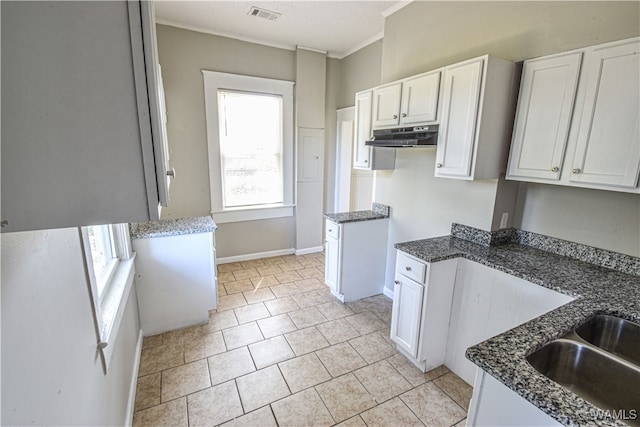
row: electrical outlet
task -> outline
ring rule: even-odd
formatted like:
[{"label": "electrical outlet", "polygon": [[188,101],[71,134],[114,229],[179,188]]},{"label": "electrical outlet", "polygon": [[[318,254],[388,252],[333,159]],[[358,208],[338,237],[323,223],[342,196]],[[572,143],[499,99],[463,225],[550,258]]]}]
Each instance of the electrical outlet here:
[{"label": "electrical outlet", "polygon": [[500,229],[503,229],[507,228],[509,214],[508,212],[504,212],[501,217],[500,225]]}]

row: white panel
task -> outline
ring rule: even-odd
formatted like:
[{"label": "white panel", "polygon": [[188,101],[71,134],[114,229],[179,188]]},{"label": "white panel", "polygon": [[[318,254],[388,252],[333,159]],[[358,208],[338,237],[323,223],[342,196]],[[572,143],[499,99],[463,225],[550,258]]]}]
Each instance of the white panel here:
[{"label": "white panel", "polygon": [[398,82],[373,89],[372,124],[373,129],[397,126],[399,123],[399,117],[402,83]]},{"label": "white panel", "polygon": [[374,177],[373,173],[356,173],[351,175],[351,201],[350,210],[354,211],[363,210],[370,210],[373,196],[373,191]]},{"label": "white panel", "polygon": [[351,181],[352,155],[354,135],[355,107],[349,107],[337,111],[336,159],[335,200],[335,210],[338,212],[344,212],[349,211]]},{"label": "white panel", "polygon": [[415,358],[417,355],[423,297],[425,287],[422,285],[399,274],[395,276],[394,293],[394,302],[392,312],[392,321],[390,331],[391,339],[401,348]]},{"label": "white panel", "polygon": [[401,106],[400,124],[404,126],[434,122],[437,118],[437,111],[439,96],[441,70],[403,80]]},{"label": "white panel", "polygon": [[340,243],[338,239],[327,235],[327,238],[325,242],[325,283],[330,289],[333,294],[336,295],[340,294],[342,291],[340,287],[339,277],[340,273]]},{"label": "white panel", "polygon": [[297,182],[305,181],[309,182],[318,181],[322,181],[324,170],[324,129],[298,128],[298,171]]},{"label": "white panel", "polygon": [[372,100],[372,91],[366,91],[355,94],[355,130],[353,164],[353,168],[366,169],[370,169],[371,147],[365,145],[365,141],[370,140],[371,136]]}]

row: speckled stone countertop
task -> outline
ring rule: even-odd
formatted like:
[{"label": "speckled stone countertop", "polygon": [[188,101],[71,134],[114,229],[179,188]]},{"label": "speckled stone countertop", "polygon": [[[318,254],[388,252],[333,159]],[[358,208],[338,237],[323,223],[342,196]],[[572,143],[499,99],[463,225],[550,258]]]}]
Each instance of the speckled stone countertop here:
[{"label": "speckled stone countertop", "polygon": [[388,206],[373,202],[371,210],[356,211],[330,214],[325,214],[324,217],[332,222],[340,224],[343,223],[355,222],[389,218],[389,206]]},{"label": "speckled stone countertop", "polygon": [[217,226],[212,218],[208,216],[190,218],[172,219],[133,223],[129,224],[130,230],[130,235],[132,239],[173,236],[211,232],[216,230]]},{"label": "speckled stone countertop", "polygon": [[466,357],[484,370],[556,420],[565,425],[626,425],[619,421],[608,419],[593,419],[599,409],[539,373],[526,361],[525,356],[552,340],[565,334],[594,314],[605,313],[640,323],[640,277],[573,259],[536,248],[515,243],[493,246],[486,246],[449,236],[416,241],[396,244],[396,248],[427,262],[434,262],[460,257],[468,259],[562,293],[575,297],[573,301],[535,319],[467,349]]}]

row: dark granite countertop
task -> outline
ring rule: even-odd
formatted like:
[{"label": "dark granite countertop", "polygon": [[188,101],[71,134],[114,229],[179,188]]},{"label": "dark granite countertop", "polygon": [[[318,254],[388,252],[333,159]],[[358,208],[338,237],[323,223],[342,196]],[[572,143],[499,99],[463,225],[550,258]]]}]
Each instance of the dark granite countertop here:
[{"label": "dark granite countertop", "polygon": [[173,236],[211,232],[216,230],[217,226],[214,221],[210,216],[200,217],[162,220],[134,223],[130,223],[130,235],[132,239]]},{"label": "dark granite countertop", "polygon": [[388,218],[390,209],[388,206],[373,202],[371,210],[366,210],[338,213],[328,214],[323,215],[326,219],[339,224],[343,223],[356,222]]},{"label": "dark granite countertop", "polygon": [[484,370],[556,420],[565,425],[625,425],[621,421],[602,419],[594,420],[597,408],[536,371],[524,357],[552,340],[565,334],[595,314],[600,313],[609,314],[640,323],[640,277],[517,243],[511,243],[495,246],[487,246],[448,236],[416,241],[396,244],[396,248],[426,262],[435,262],[458,257],[462,257],[504,272],[556,291],[575,297],[573,301],[539,317],[467,349],[466,357]]}]

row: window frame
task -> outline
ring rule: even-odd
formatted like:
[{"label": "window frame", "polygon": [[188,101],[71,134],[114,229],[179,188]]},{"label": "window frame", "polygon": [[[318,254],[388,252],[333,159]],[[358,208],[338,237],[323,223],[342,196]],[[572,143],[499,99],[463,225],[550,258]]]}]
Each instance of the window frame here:
[{"label": "window frame", "polygon": [[[204,83],[206,130],[208,150],[211,206],[211,213],[216,223],[235,222],[293,216],[295,204],[294,195],[294,155],[293,151],[294,141],[293,92],[294,82],[288,81],[202,70]],[[268,205],[260,205],[224,208],[222,197],[222,174],[219,135],[218,90],[225,90],[270,95],[278,95],[282,97],[283,117],[282,131],[283,133],[282,150],[283,191],[284,199],[283,203]]]}]

